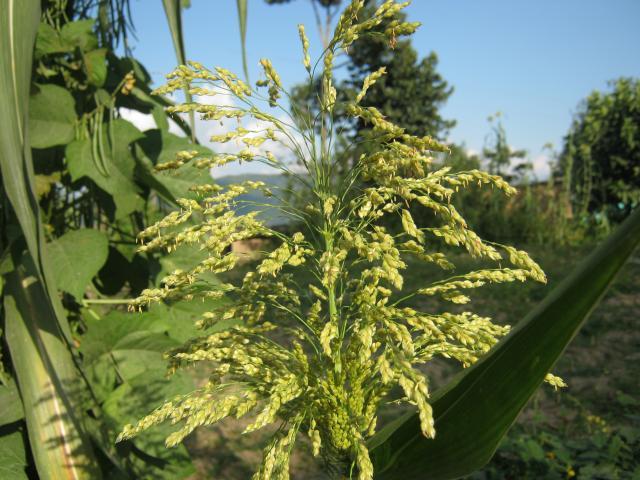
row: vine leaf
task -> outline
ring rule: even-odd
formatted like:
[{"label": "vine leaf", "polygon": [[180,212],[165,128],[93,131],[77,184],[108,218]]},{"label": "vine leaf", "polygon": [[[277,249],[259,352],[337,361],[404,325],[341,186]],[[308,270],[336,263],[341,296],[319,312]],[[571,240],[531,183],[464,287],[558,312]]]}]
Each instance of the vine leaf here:
[{"label": "vine leaf", "polygon": [[176,198],[196,198],[195,194],[188,189],[193,186],[210,182],[211,178],[208,170],[189,167],[180,169],[173,174],[157,173],[153,170],[153,166],[163,162],[173,160],[178,152],[184,150],[195,150],[204,155],[212,155],[211,150],[201,145],[191,144],[186,138],[175,135],[164,130],[152,129],[144,132],[144,138],[137,142],[136,155],[136,175],[139,181],[158,192],[166,200],[175,204]]},{"label": "vine leaf", "polygon": [[73,97],[68,91],[59,86],[51,84],[37,85],[37,92],[30,97],[29,114],[29,123],[30,143],[33,148],[47,148],[58,145],[66,145],[74,139],[76,119],[75,104]]},{"label": "vine leaf", "polygon": [[84,52],[96,49],[98,46],[97,38],[93,32],[93,28],[95,23],[95,19],[85,19],[72,22],[65,23],[61,29],[60,33],[61,41],[66,45],[72,48],[78,47]]},{"label": "vine leaf", "polygon": [[[141,200],[134,179],[134,174],[136,163],[130,150],[129,144],[144,136],[141,132],[129,122],[122,119],[112,121],[113,136],[117,139],[115,145],[111,146],[108,141],[104,143],[104,156],[103,160],[108,166],[109,175],[105,176],[96,169],[90,139],[73,140],[66,148],[66,159],[71,176],[74,181],[84,177],[90,178],[101,189],[112,196],[115,207],[115,218],[123,218],[140,206]],[[103,138],[108,138],[107,126],[103,124]]]},{"label": "vine leaf", "polygon": [[27,480],[28,478],[25,470],[27,466],[27,457],[25,449],[24,436],[23,432],[19,429],[15,428],[9,433],[0,437],[0,478],[7,480]]},{"label": "vine leaf", "polygon": [[0,426],[4,426],[20,420],[24,418],[24,413],[19,393],[16,385],[12,380],[6,385],[0,386]]},{"label": "vine leaf", "polygon": [[48,246],[56,282],[60,289],[72,294],[77,300],[82,299],[86,288],[106,261],[108,253],[108,241],[106,235],[96,230],[83,229],[70,231],[52,242]]},{"label": "vine leaf", "polygon": [[99,49],[93,50],[84,55],[84,62],[88,78],[90,83],[101,88],[104,84],[107,77],[107,69],[106,56],[107,50],[103,48]]}]

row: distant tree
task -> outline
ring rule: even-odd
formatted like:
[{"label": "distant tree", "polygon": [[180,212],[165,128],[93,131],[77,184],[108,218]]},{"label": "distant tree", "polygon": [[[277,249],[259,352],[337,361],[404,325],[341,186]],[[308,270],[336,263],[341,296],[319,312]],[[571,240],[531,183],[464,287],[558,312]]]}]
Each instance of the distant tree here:
[{"label": "distant tree", "polygon": [[566,139],[561,157],[561,170],[570,179],[570,189],[575,209],[579,213],[590,213],[599,212],[606,215],[610,221],[620,221],[640,202],[640,83],[638,79],[622,78],[610,83],[613,91],[606,93],[595,91],[581,104]]},{"label": "distant tree", "polygon": [[[391,121],[404,128],[411,134],[421,136],[429,135],[441,140],[445,138],[449,130],[455,125],[455,121],[443,119],[439,111],[454,90],[437,71],[438,56],[433,52],[421,60],[409,40],[388,41],[382,33],[391,26],[389,22],[384,22],[371,34],[356,41],[349,49],[345,65],[349,75],[338,87],[338,98],[344,100],[353,99],[361,89],[365,77],[384,66],[387,73],[369,88],[363,105],[376,107]],[[294,88],[292,92],[293,110],[303,111],[310,110],[317,112],[320,89],[320,81],[310,87],[308,83]],[[312,0],[319,33],[323,39],[330,33],[330,25],[341,4],[340,0]],[[334,114],[335,125],[339,126],[349,139],[348,144],[353,145],[358,142],[370,127],[362,122],[353,122],[337,108]],[[361,13],[362,17],[372,16],[380,1],[369,0]],[[264,0],[270,4],[288,3],[293,0]],[[407,18],[402,12],[394,20],[401,22]],[[325,8],[325,19],[320,18],[319,7]],[[359,155],[356,148],[350,156]],[[350,162],[345,155],[345,168]]]},{"label": "distant tree", "polygon": [[[349,76],[342,86],[347,94],[355,96],[362,86],[365,77],[382,67],[386,67],[386,74],[368,90],[364,106],[376,106],[391,121],[405,128],[409,134],[420,136],[429,135],[443,140],[454,125],[456,121],[444,119],[439,111],[454,91],[437,71],[438,58],[434,51],[420,61],[416,51],[409,40],[387,41],[383,35],[374,35],[364,39],[359,39],[349,51],[349,61],[347,65]],[[365,15],[372,15],[379,3],[371,1],[363,11]],[[357,136],[369,127],[359,122],[355,127]],[[380,33],[391,26],[387,22],[377,27]],[[401,13],[395,20],[404,21],[406,16]]]},{"label": "distant tree", "polygon": [[[507,177],[513,177],[508,171],[513,159],[521,159],[526,157],[526,150],[515,150],[510,147],[508,143],[505,129],[501,121],[501,113],[499,112],[488,118],[488,120],[491,125],[491,132],[488,137],[487,141],[487,145],[483,150],[483,155],[488,162],[488,166],[490,173]],[[516,167],[516,172],[523,171],[528,167],[526,163]]]}]

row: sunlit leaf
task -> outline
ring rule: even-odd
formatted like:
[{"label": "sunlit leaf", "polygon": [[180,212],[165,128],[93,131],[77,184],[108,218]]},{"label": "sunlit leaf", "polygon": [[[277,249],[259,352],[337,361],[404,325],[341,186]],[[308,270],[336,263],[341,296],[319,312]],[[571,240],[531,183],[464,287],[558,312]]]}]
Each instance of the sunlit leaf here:
[{"label": "sunlit leaf", "polygon": [[76,404],[84,387],[78,378],[76,368],[67,345],[59,330],[57,321],[42,283],[36,278],[34,265],[26,257],[21,266],[8,275],[4,298],[4,306],[6,329],[6,339],[19,386],[24,409],[32,454],[41,478],[52,478],[97,479],[101,476],[94,459],[92,449],[84,431]]},{"label": "sunlit leaf", "polygon": [[86,287],[90,284],[91,280],[105,263],[108,255],[108,239],[101,231],[88,229],[81,229],[68,232],[49,244],[49,249],[53,271],[59,288],[71,294],[77,299],[83,298]]},{"label": "sunlit leaf", "polygon": [[87,51],[94,50],[98,45],[97,39],[93,31],[93,26],[95,22],[92,18],[65,23],[62,27],[60,32],[61,40],[66,44],[73,47],[77,47],[86,52]]},{"label": "sunlit leaf", "polygon": [[90,51],[83,56],[89,82],[93,85],[100,87],[104,85],[107,76],[106,49],[103,48]]},{"label": "sunlit leaf", "polygon": [[[72,179],[76,180],[86,176],[94,181],[96,185],[112,196],[116,209],[115,218],[121,218],[129,214],[141,205],[142,200],[138,194],[138,188],[135,183],[134,178],[135,161],[129,148],[130,143],[142,137],[142,133],[129,122],[122,119],[118,119],[112,122],[112,136],[118,140],[113,147],[106,141],[104,147],[105,158],[101,159],[109,166],[108,175],[101,174],[95,166],[94,155],[90,139],[73,140],[66,148],[66,160]],[[109,138],[108,126],[104,125],[103,138]]]},{"label": "sunlit leaf", "polygon": [[29,478],[26,473],[27,461],[25,447],[25,440],[23,432],[18,429],[15,429],[9,433],[0,436],[0,477],[4,480],[26,480]]},{"label": "sunlit leaf", "polygon": [[37,86],[37,92],[30,98],[29,115],[29,130],[32,148],[46,148],[58,145],[64,145],[74,140],[76,117],[74,100],[71,94],[63,88],[52,84],[46,84]]}]

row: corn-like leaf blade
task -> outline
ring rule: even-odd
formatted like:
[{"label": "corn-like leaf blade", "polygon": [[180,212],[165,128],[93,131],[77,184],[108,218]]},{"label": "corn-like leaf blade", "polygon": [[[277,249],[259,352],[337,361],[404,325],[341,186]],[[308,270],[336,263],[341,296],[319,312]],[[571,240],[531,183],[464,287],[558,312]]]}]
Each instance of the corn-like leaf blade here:
[{"label": "corn-like leaf blade", "polygon": [[61,305],[49,265],[34,184],[34,176],[28,128],[28,109],[33,49],[40,18],[40,2],[36,0],[0,0],[0,121],[5,127],[0,130],[0,161],[4,190],[13,208],[26,242],[28,265],[19,266],[9,275],[3,292],[6,336],[25,414],[30,444],[40,479],[100,478],[100,472],[95,469],[96,462],[75,411],[71,408],[70,397],[64,387],[74,384],[77,396],[81,389],[75,381],[78,377],[69,348],[71,337],[68,322]]},{"label": "corn-like leaf blade", "polygon": [[243,71],[245,75],[245,78],[248,83],[250,82],[249,77],[247,60],[246,41],[247,23],[248,9],[247,4],[247,0],[237,0],[237,7],[239,26],[241,41],[241,46],[243,67]]},{"label": "corn-like leaf blade", "polygon": [[[178,63],[182,65],[186,64],[186,59],[183,35],[182,31],[181,8],[181,0],[163,0],[163,4],[175,51]],[[189,119],[191,130],[191,139],[195,144],[195,117],[193,112],[189,112]],[[188,104],[192,101],[192,97],[188,90],[184,89],[185,100]]]},{"label": "corn-like leaf blade", "polygon": [[97,479],[101,477],[88,440],[84,434],[84,429],[79,420],[78,409],[73,400],[78,398],[85,387],[78,379],[76,368],[65,341],[55,326],[56,318],[43,285],[37,276],[33,263],[27,260],[7,276],[7,283],[4,295],[4,305],[6,328],[6,338],[21,394],[31,448],[40,479]]}]

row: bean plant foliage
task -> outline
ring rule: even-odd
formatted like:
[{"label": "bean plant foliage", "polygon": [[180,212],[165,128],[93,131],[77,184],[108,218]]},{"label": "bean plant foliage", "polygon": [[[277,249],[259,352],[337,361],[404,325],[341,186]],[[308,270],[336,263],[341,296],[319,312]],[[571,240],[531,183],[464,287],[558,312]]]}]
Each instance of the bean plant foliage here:
[{"label": "bean plant foliage", "polygon": [[[16,83],[25,95],[13,97],[3,88],[5,106],[19,105],[25,116],[2,116],[16,129],[23,128],[19,141],[24,141],[24,166],[11,170],[9,166],[20,165],[6,134],[0,141],[2,156],[0,178],[0,319],[2,342],[0,373],[0,404],[12,407],[0,420],[0,453],[4,474],[26,479],[37,474],[43,478],[100,478],[101,474],[123,478],[184,478],[194,471],[185,447],[167,452],[162,445],[162,431],[115,446],[114,440],[124,424],[139,417],[164,398],[194,387],[187,376],[178,376],[168,382],[159,366],[163,351],[181,344],[197,310],[210,308],[211,304],[175,305],[170,314],[160,305],[135,324],[112,308],[148,287],[169,263],[180,266],[183,259],[176,256],[159,261],[152,255],[136,253],[135,235],[173,208],[177,196],[189,195],[185,186],[199,183],[208,172],[197,172],[178,181],[153,172],[153,165],[188,147],[205,153],[209,150],[169,131],[168,99],[151,94],[149,73],[132,55],[126,40],[133,30],[127,0],[33,1],[3,3],[2,30],[8,48],[3,51],[2,73],[28,72]],[[143,132],[124,118],[128,112],[153,115],[157,127]],[[21,278],[39,278],[39,268],[46,283],[21,283]],[[36,230],[25,229],[25,207]],[[187,126],[177,115],[173,120],[188,134]],[[128,401],[133,390],[138,396],[134,406]],[[23,201],[15,192],[34,193]],[[23,44],[28,47],[15,53],[12,49]],[[42,250],[42,259],[33,253]]]},{"label": "bean plant foliage", "polygon": [[[178,176],[190,169],[212,169],[232,161],[261,162],[285,172],[310,192],[308,203],[300,209],[283,198],[282,211],[303,223],[305,231],[286,236],[264,224],[258,210],[242,215],[235,210],[245,193],[257,189],[268,195],[280,195],[261,182],[249,181],[224,187],[212,183],[191,186],[197,197],[179,199],[180,208],[140,233],[141,252],[160,250],[170,252],[197,247],[205,254],[202,261],[166,275],[159,288],[146,289],[131,305],[140,310],[156,302],[226,298],[230,303],[203,313],[196,324],[203,329],[225,322],[219,331],[192,339],[167,353],[171,374],[203,361],[210,369],[209,379],[202,387],[167,401],[135,424],[126,426],[119,438],[127,440],[164,421],[176,425],[165,444],[174,447],[199,426],[214,424],[226,417],[251,417],[246,433],[274,424],[275,429],[254,479],[288,479],[290,453],[299,435],[305,435],[329,472],[370,480],[374,472],[366,442],[375,432],[380,408],[390,402],[415,404],[424,437],[435,437],[428,381],[420,367],[439,355],[469,366],[486,353],[509,329],[467,310],[461,313],[418,311],[405,303],[416,296],[438,296],[460,306],[469,303],[468,291],[484,284],[530,280],[546,282],[543,271],[525,252],[506,245],[485,242],[472,231],[450,201],[459,189],[487,186],[511,196],[516,191],[500,177],[479,170],[455,171],[434,166],[434,156],[447,153],[448,147],[430,137],[414,137],[384,118],[376,108],[360,105],[369,87],[385,74],[385,68],[368,75],[357,98],[339,108],[372,128],[366,135],[367,149],[347,177],[336,178],[334,154],[338,133],[333,127],[333,112],[337,109],[333,73],[334,58],[409,4],[386,1],[369,17],[362,16],[363,1],[355,0],[343,11],[327,49],[316,63],[311,62],[304,26],[299,26],[304,66],[312,83],[317,69],[321,72],[321,114],[306,119],[308,128],[294,130],[294,116],[280,101],[285,93],[279,75],[269,60],[260,60],[265,74],[254,89],[225,68],[208,69],[195,61],[178,67],[155,93],[164,95],[187,88],[196,101],[169,107],[169,112],[197,112],[203,119],[236,123],[236,128],[211,139],[218,142],[240,141],[245,147],[240,152],[205,155],[192,149],[179,152],[174,159],[155,165]],[[257,236],[271,236],[280,244],[237,284],[208,282],[206,275],[236,268],[237,256],[228,250],[233,242]],[[443,270],[443,277],[427,285],[404,285],[402,273],[410,260],[435,264]],[[440,246],[461,247],[493,266],[461,274],[448,273],[455,267]],[[412,34],[420,24],[392,20],[382,34],[392,46],[398,37]],[[416,203],[432,211],[440,223],[425,229],[417,226],[408,210]],[[295,154],[297,165],[274,155],[267,147],[278,141]],[[379,225],[383,216],[398,216],[403,229],[395,233]],[[314,280],[300,285],[296,272],[304,269]],[[546,380],[558,387],[564,382],[550,374]]]}]

